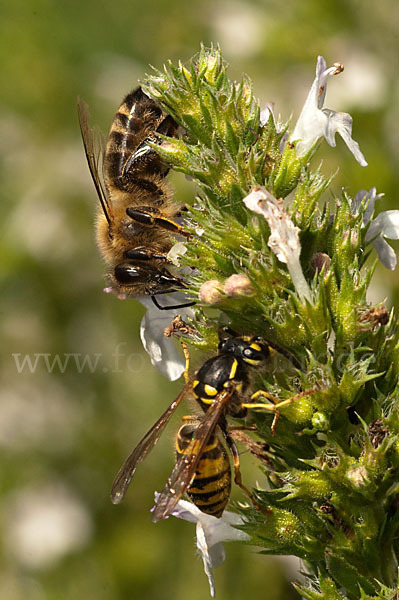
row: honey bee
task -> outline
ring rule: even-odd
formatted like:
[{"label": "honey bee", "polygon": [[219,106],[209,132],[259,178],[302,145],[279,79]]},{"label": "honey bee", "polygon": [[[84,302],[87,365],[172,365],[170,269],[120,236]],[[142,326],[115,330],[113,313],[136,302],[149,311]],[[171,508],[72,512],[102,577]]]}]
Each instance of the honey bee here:
[{"label": "honey bee", "polygon": [[100,203],[96,225],[96,238],[99,249],[109,268],[107,276],[113,291],[124,297],[150,295],[159,309],[179,308],[193,303],[164,307],[159,305],[155,296],[185,288],[184,282],[165,267],[168,263],[167,254],[174,243],[170,233],[189,236],[174,220],[180,209],[173,201],[171,190],[165,179],[169,169],[148,142],[160,143],[158,133],[176,138],[178,126],[171,116],[165,116],[159,106],[138,87],[125,97],[114,118],[106,144],[102,133],[88,125],[90,117],[87,105],[82,99],[78,98],[78,114],[85,152],[91,174]]},{"label": "honey bee", "polygon": [[[172,472],[158,499],[153,514],[154,522],[166,517],[171,513],[185,492],[193,492],[202,472],[206,471],[207,452],[214,443],[220,448],[217,436],[222,436],[233,458],[234,474],[234,481],[250,498],[257,508],[257,505],[248,489],[242,484],[238,450],[228,428],[226,416],[244,417],[248,409],[259,409],[273,411],[277,416],[280,407],[291,404],[297,396],[280,402],[262,389],[252,394],[249,402],[243,401],[247,396],[250,368],[262,366],[267,360],[272,350],[264,339],[258,336],[236,336],[220,338],[218,355],[207,360],[197,372],[192,383],[188,378],[189,360],[188,352],[185,346],[186,362],[186,383],[181,392],[141,440],[123,464],[114,481],[111,491],[111,501],[117,505],[124,497],[137,467],[156,444],[171,417],[185,396],[191,391],[204,413],[203,417],[194,424],[190,441],[186,435],[187,430],[180,430],[180,439],[184,439]],[[252,402],[261,397],[268,399],[270,404]]]}]

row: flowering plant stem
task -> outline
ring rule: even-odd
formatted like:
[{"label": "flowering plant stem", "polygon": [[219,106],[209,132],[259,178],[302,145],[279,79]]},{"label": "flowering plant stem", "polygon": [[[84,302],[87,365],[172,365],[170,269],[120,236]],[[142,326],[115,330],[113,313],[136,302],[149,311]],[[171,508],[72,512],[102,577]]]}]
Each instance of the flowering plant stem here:
[{"label": "flowering plant stem", "polygon": [[[399,532],[399,332],[394,314],[368,304],[366,296],[374,268],[367,259],[372,249],[366,234],[374,221],[362,218],[369,205],[367,194],[355,203],[346,191],[334,200],[320,198],[333,181],[309,167],[308,159],[317,149],[317,143],[309,150],[305,137],[316,141],[321,135],[312,119],[301,122],[301,144],[307,148],[306,156],[297,156],[296,141],[287,141],[288,126],[277,123],[269,110],[265,121],[247,76],[238,83],[230,81],[219,49],[203,49],[188,65],[168,63],[164,70],[147,77],[142,87],[185,129],[181,139],[164,138],[153,146],[171,167],[191,177],[199,187],[198,197],[187,213],[186,227],[193,235],[180,259],[190,293],[198,301],[192,323],[198,335],[185,334],[185,342],[216,353],[218,327],[228,325],[240,334],[262,335],[279,352],[267,372],[258,372],[252,385],[282,400],[298,395],[293,403],[283,407],[273,436],[271,411],[252,411],[248,418],[256,427],[256,439],[264,444],[261,463],[267,482],[254,492],[257,502],[268,514],[252,508],[241,509],[245,523],[240,526],[263,553],[295,555],[302,558],[308,581],[295,587],[308,600],[393,598],[398,587]],[[214,282],[216,293],[207,294],[204,285]],[[225,287],[226,280],[235,274],[244,276]],[[356,143],[355,158],[366,164]],[[290,194],[290,202],[282,202]]]}]

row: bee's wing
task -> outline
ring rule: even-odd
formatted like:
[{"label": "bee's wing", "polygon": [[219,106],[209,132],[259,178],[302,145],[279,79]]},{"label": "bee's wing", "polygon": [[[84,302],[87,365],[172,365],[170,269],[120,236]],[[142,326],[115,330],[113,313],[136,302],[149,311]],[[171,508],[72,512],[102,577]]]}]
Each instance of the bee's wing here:
[{"label": "bee's wing", "polygon": [[110,228],[112,223],[112,207],[109,200],[103,174],[105,150],[105,140],[101,131],[97,128],[93,129],[89,124],[90,116],[87,104],[79,97],[78,100],[78,115],[85,152],[90,171],[99,199],[101,206]]},{"label": "bee's wing", "polygon": [[141,440],[125,461],[115,478],[111,490],[111,501],[115,504],[120,503],[123,498],[132,479],[137,467],[156,444],[168,422],[183,398],[191,387],[190,383],[186,384],[181,392]]},{"label": "bee's wing", "polygon": [[179,457],[168,480],[159,496],[157,503],[154,510],[152,520],[156,522],[170,514],[191,483],[194,476],[200,459],[206,445],[210,437],[217,426],[224,411],[224,408],[231,396],[234,390],[230,389],[221,392],[209,408],[202,422],[193,434],[192,440],[184,452]]}]

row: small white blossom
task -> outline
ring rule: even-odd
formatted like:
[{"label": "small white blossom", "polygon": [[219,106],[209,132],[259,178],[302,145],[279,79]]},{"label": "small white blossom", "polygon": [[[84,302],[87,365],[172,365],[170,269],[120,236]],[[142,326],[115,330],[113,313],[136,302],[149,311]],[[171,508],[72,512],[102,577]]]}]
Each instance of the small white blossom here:
[{"label": "small white blossom", "polygon": [[312,148],[319,138],[324,137],[330,146],[336,147],[335,134],[339,133],[359,164],[364,167],[368,165],[357,143],[352,138],[352,117],[346,113],[337,112],[323,107],[327,86],[327,81],[330,76],[338,74],[343,71],[343,66],[337,63],[328,69],[324,57],[319,56],[317,60],[316,77],[301,112],[290,141],[297,141],[296,148],[298,156],[305,156]]},{"label": "small white blossom", "polygon": [[351,214],[358,215],[362,201],[366,207],[363,217],[363,226],[369,225],[365,238],[365,242],[371,242],[375,249],[380,260],[385,267],[392,270],[396,268],[397,260],[395,252],[390,245],[386,242],[384,238],[395,240],[399,239],[399,210],[390,210],[379,213],[375,219],[372,218],[375,208],[375,202],[383,197],[383,194],[377,194],[374,186],[369,192],[362,190],[357,193],[351,203]]},{"label": "small white blossom", "polygon": [[[201,511],[191,502],[180,500],[171,514],[176,517],[183,519],[196,524],[196,545],[202,557],[205,572],[208,578],[211,596],[215,596],[214,580],[212,570],[222,564],[225,559],[225,553],[222,542],[227,541],[248,541],[250,538],[246,533],[235,528],[234,526],[243,524],[242,518],[237,514],[227,511],[224,512],[221,518],[217,518],[206,514]],[[159,494],[155,492],[155,501],[157,502]]]},{"label": "small white blossom", "polygon": [[[164,375],[170,380],[176,380],[184,373],[185,361],[182,355],[179,351],[173,339],[165,337],[164,332],[165,328],[170,324],[174,315],[173,310],[159,310],[154,304],[150,297],[137,298],[141,304],[148,309],[142,319],[140,327],[140,335],[144,348],[151,358],[151,363]],[[162,295],[162,304],[165,306],[173,306],[181,303],[185,301],[185,297],[183,293],[179,292]],[[193,311],[188,308],[182,308],[177,310],[182,317],[193,316]]]},{"label": "small white blossom", "polygon": [[357,192],[351,203],[351,213],[356,216],[359,214],[360,207],[363,202],[366,207],[363,216],[363,224],[364,226],[368,224],[374,212],[375,208],[375,202],[383,197],[384,193],[376,194],[376,187],[372,187],[368,192],[365,190],[361,190]]},{"label": "small white blossom", "polygon": [[280,261],[286,263],[294,285],[299,296],[303,299],[311,300],[311,291],[305,279],[300,263],[300,259],[301,247],[299,239],[299,228],[295,226],[281,203],[276,200],[265,188],[255,186],[250,194],[243,199],[246,206],[251,210],[263,216],[267,221],[269,225],[271,234],[267,243]]},{"label": "small white blossom", "polygon": [[380,260],[386,268],[393,270],[396,266],[397,262],[397,258],[395,252],[390,245],[386,242],[384,238],[395,240],[399,239],[399,210],[389,210],[379,214],[371,223],[365,237],[366,242],[371,241],[377,253]]},{"label": "small white blossom", "polygon": [[271,116],[274,122],[275,122],[274,111],[274,103],[270,102],[266,105],[266,106],[260,113],[260,122],[261,126],[265,126]]},{"label": "small white blossom", "polygon": [[178,242],[174,244],[170,250],[167,255],[168,260],[172,263],[177,266],[180,266],[180,260],[179,262],[180,257],[184,255],[187,251],[187,249],[186,245],[182,242]]}]

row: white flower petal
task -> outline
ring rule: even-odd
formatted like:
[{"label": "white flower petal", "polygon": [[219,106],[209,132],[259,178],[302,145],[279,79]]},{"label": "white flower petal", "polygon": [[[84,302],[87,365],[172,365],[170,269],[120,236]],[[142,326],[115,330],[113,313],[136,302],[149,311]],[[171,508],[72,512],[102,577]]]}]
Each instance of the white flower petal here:
[{"label": "white flower petal", "polygon": [[187,249],[186,245],[182,242],[178,242],[174,244],[170,250],[167,255],[168,260],[177,266],[179,266],[179,258],[184,255],[187,251]]},{"label": "white flower petal", "polygon": [[241,516],[226,510],[221,518],[216,518],[209,515],[205,515],[205,533],[207,540],[208,546],[211,547],[223,541],[244,541],[249,540],[249,536],[246,533],[235,528],[234,525],[243,525],[243,520]]},{"label": "white flower petal", "polygon": [[361,190],[357,192],[351,203],[351,213],[355,216],[357,216],[359,212],[361,204],[368,205],[363,215],[363,226],[368,224],[374,212],[375,208],[375,204],[376,200],[380,200],[384,195],[383,193],[376,194],[376,187],[372,187],[369,191],[365,190]]},{"label": "white flower petal", "polygon": [[[151,363],[164,375],[171,380],[176,380],[184,373],[185,361],[182,355],[179,351],[173,339],[164,337],[164,330],[170,324],[175,313],[171,310],[159,310],[154,304],[150,298],[143,297],[138,299],[147,309],[140,326],[140,335],[144,348],[151,358]],[[179,292],[162,296],[162,304],[172,306],[184,302],[184,294]],[[179,309],[179,313],[183,315],[192,314],[192,310],[189,314],[187,309]]]},{"label": "white flower petal", "polygon": [[209,555],[208,548],[204,531],[201,522],[197,522],[196,531],[197,547],[201,554],[203,561],[205,574],[207,575],[209,583],[211,597],[215,596],[214,578],[213,577],[211,560]]},{"label": "white flower petal", "polygon": [[212,546],[208,546],[208,550],[210,561],[210,565],[213,569],[218,567],[222,565],[225,559],[226,555],[224,548],[222,543],[218,543]]},{"label": "white flower petal", "polygon": [[296,141],[296,152],[299,157],[305,156],[311,149],[320,137],[322,137],[327,126],[327,116],[322,111],[317,109],[310,112],[302,117],[298,122],[290,139],[291,142]]},{"label": "white flower petal", "polygon": [[254,212],[263,216],[268,222],[271,232],[269,237],[268,244],[281,262],[288,263],[293,255],[299,255],[301,249],[298,236],[299,228],[295,226],[282,206],[266,189],[259,187],[255,187],[250,194],[243,199],[245,206]]},{"label": "white flower petal", "polygon": [[395,269],[397,262],[397,258],[395,252],[390,245],[386,242],[381,233],[372,243],[374,247],[377,252],[379,259],[385,267],[391,270]]},{"label": "white flower petal", "polygon": [[264,211],[264,201],[267,200],[275,201],[275,199],[264,187],[254,186],[252,190],[243,200],[243,201],[247,208],[260,215],[265,216]]},{"label": "white flower petal", "polygon": [[268,121],[270,117],[271,116],[275,124],[276,120],[274,114],[274,104],[270,101],[262,111],[261,110],[260,117],[260,122],[261,126],[264,126]]},{"label": "white flower petal", "polygon": [[260,113],[260,123],[262,127],[266,124],[269,119],[271,112],[268,107],[267,105]]},{"label": "white flower petal", "polygon": [[367,225],[369,222],[374,212],[376,199],[377,200],[381,199],[384,195],[383,193],[377,194],[376,191],[376,187],[371,188],[366,197],[366,202],[368,202],[367,207],[364,213],[363,218],[363,225]]},{"label": "white flower petal", "polygon": [[313,100],[320,109],[323,106],[326,93],[327,85],[328,73],[326,61],[323,57],[319,55],[317,59],[316,70],[316,77],[311,89],[311,93],[313,97],[314,96]]},{"label": "white flower petal", "polygon": [[299,228],[295,226],[282,204],[275,199],[265,188],[255,186],[250,194],[243,199],[243,201],[247,208],[261,215],[267,220],[271,233],[269,237],[268,244],[277,257],[280,261],[286,263],[295,288],[299,296],[303,299],[311,300],[311,294],[310,289],[305,279],[300,263],[300,259],[301,247],[299,239]]},{"label": "white flower petal", "polygon": [[[193,503],[181,499],[173,510],[171,514],[176,517],[190,522],[197,523],[199,518],[202,513]],[[158,500],[159,495],[156,491],[155,496],[155,502],[159,501]]]},{"label": "white flower petal", "polygon": [[359,164],[364,167],[368,165],[359,147],[358,143],[352,139],[352,127],[353,119],[348,113],[336,112],[329,109],[323,109],[323,114],[327,116],[327,121],[324,136],[330,146],[335,147],[336,145],[335,138],[335,134],[339,133]]},{"label": "white flower petal", "polygon": [[[211,596],[214,597],[215,593],[212,569],[221,565],[224,561],[225,557],[225,552],[221,542],[238,540],[247,541],[251,538],[245,533],[232,526],[243,524],[243,519],[237,514],[227,511],[224,512],[221,518],[217,518],[206,514],[199,510],[193,503],[182,500],[180,500],[173,511],[172,515],[186,520],[190,522],[196,522],[196,527],[197,547],[201,554],[203,561],[204,569],[209,581]],[[155,491],[155,501],[157,502],[159,494]]]},{"label": "white flower petal", "polygon": [[399,239],[399,210],[389,210],[381,213],[372,221],[368,230],[366,234],[366,242],[374,238],[380,231],[385,238],[394,240]]}]

